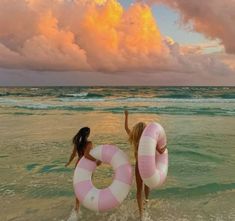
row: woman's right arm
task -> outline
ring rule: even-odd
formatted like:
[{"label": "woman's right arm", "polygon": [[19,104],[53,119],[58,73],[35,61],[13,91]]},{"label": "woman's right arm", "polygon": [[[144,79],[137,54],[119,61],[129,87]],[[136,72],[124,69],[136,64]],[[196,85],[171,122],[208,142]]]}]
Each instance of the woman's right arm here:
[{"label": "woman's right arm", "polygon": [[125,110],[125,129],[127,134],[130,135],[130,130],[128,126],[128,112],[129,111]]},{"label": "woman's right arm", "polygon": [[97,160],[92,156],[91,157],[90,152],[92,148],[92,142],[89,142],[86,147],[84,154],[84,157],[92,161],[95,161],[98,167],[101,163],[101,161]]}]

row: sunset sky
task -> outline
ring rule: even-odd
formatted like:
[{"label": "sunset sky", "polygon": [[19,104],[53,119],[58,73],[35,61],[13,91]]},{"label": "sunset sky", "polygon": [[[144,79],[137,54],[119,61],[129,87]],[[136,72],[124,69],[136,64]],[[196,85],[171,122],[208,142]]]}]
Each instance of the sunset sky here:
[{"label": "sunset sky", "polygon": [[118,0],[0,0],[0,86],[29,85],[108,85],[227,85],[235,86],[235,0],[212,0],[208,1],[198,0],[148,0],[144,1]]}]

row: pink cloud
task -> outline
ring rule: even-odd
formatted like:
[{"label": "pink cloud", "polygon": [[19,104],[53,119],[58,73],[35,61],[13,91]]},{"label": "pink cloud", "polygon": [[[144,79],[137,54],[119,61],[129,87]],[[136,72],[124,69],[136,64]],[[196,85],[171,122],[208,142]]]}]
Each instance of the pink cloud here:
[{"label": "pink cloud", "polygon": [[190,25],[191,28],[197,32],[202,33],[209,38],[216,39],[220,39],[225,48],[228,53],[235,53],[235,40],[234,42],[235,34],[235,27],[234,23],[235,19],[235,0],[212,0],[208,1],[200,0],[148,0],[145,2],[152,3],[162,3],[167,5],[176,10],[180,12],[181,18],[181,23],[186,25]]},{"label": "pink cloud", "polygon": [[[0,67],[12,69],[20,69],[62,71],[85,71],[89,72],[94,71],[113,72],[117,74],[122,71],[135,72],[139,71],[142,72],[162,73],[167,72],[176,73],[210,73],[217,74],[234,72],[234,67],[232,64],[233,57],[229,61],[222,56],[206,55],[200,52],[202,47],[197,48],[190,46],[182,46],[170,39],[165,37],[161,34],[151,10],[148,5],[141,3],[132,4],[128,9],[124,9],[117,0],[97,1],[99,0],[74,1],[52,0],[48,1],[42,0],[20,0],[16,1],[8,0],[0,0]],[[162,1],[182,11],[183,15],[183,21],[186,22],[191,19],[184,10],[188,12],[181,4],[186,1],[177,1],[172,5],[166,0]],[[199,23],[200,19],[195,19],[200,15],[200,10],[198,16],[194,11],[195,25],[199,31],[205,30],[200,28]],[[223,41],[228,52],[233,50],[228,50],[227,41]],[[212,21],[211,16],[209,21]]]}]

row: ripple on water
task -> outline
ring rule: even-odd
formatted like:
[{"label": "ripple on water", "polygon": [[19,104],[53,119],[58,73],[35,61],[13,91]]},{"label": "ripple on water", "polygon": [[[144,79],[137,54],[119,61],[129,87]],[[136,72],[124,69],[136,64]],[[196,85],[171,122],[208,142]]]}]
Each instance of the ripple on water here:
[{"label": "ripple on water", "polygon": [[225,184],[221,183],[209,183],[209,184],[191,187],[171,187],[161,190],[153,191],[152,197],[153,196],[166,198],[169,197],[198,197],[203,195],[204,196],[208,194],[215,194],[220,192],[229,191],[233,191],[235,188],[235,183],[229,183]]},{"label": "ripple on water", "polygon": [[64,172],[67,173],[71,172],[72,169],[70,168],[64,167],[64,164],[63,166],[59,166],[55,164],[49,164],[51,165],[46,165],[41,168],[38,172],[39,173],[60,173]]},{"label": "ripple on water", "polygon": [[223,159],[220,157],[215,155],[202,153],[201,152],[197,152],[192,150],[175,150],[173,149],[170,151],[173,155],[178,156],[184,158],[184,159],[189,158],[189,159],[194,161],[198,161],[202,162],[202,161],[206,162],[211,161],[209,162],[214,162],[218,163],[223,162]]},{"label": "ripple on water", "polygon": [[36,168],[36,167],[40,165],[41,164],[33,163],[31,164],[26,165],[26,169],[29,171],[31,171]]}]

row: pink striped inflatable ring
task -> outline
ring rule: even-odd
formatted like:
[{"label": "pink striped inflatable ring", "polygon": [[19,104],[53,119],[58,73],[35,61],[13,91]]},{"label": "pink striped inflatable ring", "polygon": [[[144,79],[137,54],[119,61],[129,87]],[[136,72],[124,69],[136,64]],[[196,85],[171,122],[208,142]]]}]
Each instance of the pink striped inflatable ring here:
[{"label": "pink striped inflatable ring", "polygon": [[143,132],[139,143],[138,152],[138,166],[141,178],[142,178],[144,183],[150,188],[154,188],[158,187],[162,185],[166,179],[168,170],[168,150],[166,149],[163,154],[157,153],[156,148],[160,149],[164,147],[167,143],[166,135],[164,129],[160,124],[156,123],[152,123],[147,125]]},{"label": "pink striped inflatable ring", "polygon": [[114,169],[115,173],[114,179],[111,185],[105,189],[98,189],[93,186],[91,178],[93,173],[96,168],[96,163],[87,159],[84,157],[80,160],[75,170],[74,174],[73,183],[76,196],[81,203],[87,208],[94,211],[98,211],[102,212],[111,210],[119,206],[127,196],[130,190],[132,182],[132,168],[129,162],[127,157],[124,152],[119,149],[115,146],[111,145],[103,145],[95,148],[91,150],[90,155],[104,163],[111,164],[112,168]]}]

